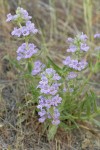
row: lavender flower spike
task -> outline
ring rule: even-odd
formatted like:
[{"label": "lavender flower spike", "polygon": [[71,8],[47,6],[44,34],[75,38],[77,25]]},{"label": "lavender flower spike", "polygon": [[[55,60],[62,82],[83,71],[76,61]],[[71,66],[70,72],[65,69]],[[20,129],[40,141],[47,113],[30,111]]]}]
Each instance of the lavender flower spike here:
[{"label": "lavender flower spike", "polygon": [[[57,95],[59,88],[59,87],[61,84],[57,82],[62,78],[56,73],[56,71],[55,70],[51,68],[47,68],[42,74],[41,72],[41,81],[40,81],[38,86],[36,87],[39,88],[40,88],[41,97],[40,95],[39,99],[39,103],[37,107],[40,110],[39,113],[40,118],[39,119],[40,122],[44,122],[46,118],[47,119],[48,117],[48,119],[52,119],[52,124],[57,125],[61,122],[60,121],[59,118],[60,114],[57,108],[56,107],[61,103],[62,99],[59,95],[58,93]],[[52,109],[52,113],[51,111]]]}]

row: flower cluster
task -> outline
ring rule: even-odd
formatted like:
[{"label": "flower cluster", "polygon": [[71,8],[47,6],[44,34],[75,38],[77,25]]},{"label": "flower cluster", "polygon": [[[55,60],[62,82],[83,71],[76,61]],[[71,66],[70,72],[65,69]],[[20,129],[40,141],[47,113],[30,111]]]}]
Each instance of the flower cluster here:
[{"label": "flower cluster", "polygon": [[21,19],[22,21],[22,19],[26,21],[30,20],[32,17],[28,15],[28,12],[22,8],[20,7],[18,7],[16,11],[16,14],[15,15],[11,15],[11,13],[8,14],[7,17],[6,21],[8,22],[13,21],[17,21],[15,20]]},{"label": "flower cluster", "polygon": [[39,51],[38,50],[34,44],[33,43],[29,43],[29,44],[24,43],[18,48],[17,53],[17,60],[26,59],[26,58],[30,58],[35,54]]},{"label": "flower cluster", "polygon": [[38,97],[40,98],[39,103],[40,104],[36,107],[40,109],[39,113],[40,117],[39,121],[42,122],[46,121],[45,120],[45,119],[50,118],[52,119],[52,124],[58,125],[60,122],[59,118],[60,114],[57,108],[58,104],[61,103],[62,98],[61,98],[58,93],[57,95],[59,88],[59,87],[61,84],[57,82],[62,78],[56,73],[56,71],[51,68],[47,68],[42,74],[41,72],[41,81],[39,83],[38,88],[40,88],[40,93],[41,91],[42,96]]},{"label": "flower cluster", "polygon": [[75,39],[71,38],[67,38],[69,39],[67,40],[70,44],[69,49],[68,47],[67,52],[74,52],[79,51],[83,51],[87,52],[89,49],[89,47],[86,42],[88,38],[85,34],[82,33],[81,35],[77,35]]},{"label": "flower cluster", "polygon": [[16,21],[19,27],[14,27],[14,29],[11,34],[14,36],[20,37],[24,37],[26,43],[24,43],[18,48],[17,53],[17,60],[26,59],[30,58],[35,54],[39,51],[38,50],[34,44],[32,43],[28,43],[29,39],[29,36],[37,33],[38,31],[38,29],[36,29],[34,23],[33,24],[30,20],[32,17],[28,15],[28,12],[22,8],[18,7],[16,11],[16,14],[14,15],[8,14],[7,16],[7,20],[6,20],[7,22],[12,21]]},{"label": "flower cluster", "polygon": [[71,57],[70,56],[66,57],[65,61],[64,59],[63,61],[63,64],[69,67],[70,68],[74,69],[78,71],[80,71],[84,69],[87,65],[88,63],[84,60],[79,61],[76,59],[71,59]]},{"label": "flower cluster", "polygon": [[[78,55],[79,53],[80,55],[81,51],[86,51],[84,52],[88,51],[89,47],[86,43],[86,42],[88,38],[85,34],[82,33],[81,35],[77,35],[75,39],[69,38],[68,37],[68,41],[70,44],[69,49],[67,49],[67,52],[72,52],[73,53],[77,51]],[[63,59],[63,64],[69,67],[70,68],[74,69],[75,70],[80,71],[84,69],[87,65],[88,63],[84,60],[78,61],[80,60],[75,59],[71,59],[70,55],[69,57],[68,55],[64,61]]]},{"label": "flower cluster", "polygon": [[[87,42],[88,37],[86,36],[88,35],[81,33],[83,34],[77,35],[74,39],[72,38],[68,38],[68,40],[67,40],[70,44],[69,49],[68,47],[67,52],[72,52],[73,56],[74,56],[74,59],[73,59],[69,56],[68,55],[64,61],[63,59],[63,64],[69,68],[70,69],[75,71],[73,72],[74,71],[69,72],[66,78],[67,80],[74,79],[78,76],[78,71],[83,71],[81,70],[85,69],[88,64],[84,59],[80,58],[81,54],[82,56],[82,51],[87,52],[89,49],[89,47],[86,42]],[[77,60],[75,57],[75,56],[77,56]],[[73,54],[75,52],[76,55]]]},{"label": "flower cluster", "polygon": [[15,27],[11,34],[14,36],[20,37],[23,36],[25,37],[31,35],[36,34],[38,31],[35,27],[34,23],[31,23],[31,21],[27,21],[26,24],[26,26],[23,26],[19,28]]},{"label": "flower cluster", "polygon": [[32,74],[33,76],[39,74],[45,67],[45,65],[39,60],[38,60],[34,62],[34,69],[32,70]]},{"label": "flower cluster", "polygon": [[50,119],[52,119],[52,124],[58,125],[60,122],[59,118],[60,114],[57,108],[55,107],[58,106],[59,102],[60,104],[62,99],[60,99],[62,98],[58,96],[60,95],[56,95],[56,96],[49,98],[48,99],[42,96],[39,97],[39,103],[37,107],[37,108],[41,110],[38,112],[38,113],[40,117],[39,120],[40,122],[44,122],[47,118]]}]

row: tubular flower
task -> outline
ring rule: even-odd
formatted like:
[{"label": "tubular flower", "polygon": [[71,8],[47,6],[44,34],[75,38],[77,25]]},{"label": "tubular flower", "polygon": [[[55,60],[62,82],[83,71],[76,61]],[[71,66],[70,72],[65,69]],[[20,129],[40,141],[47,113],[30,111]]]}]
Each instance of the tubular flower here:
[{"label": "tubular flower", "polygon": [[34,69],[32,70],[32,74],[33,76],[39,74],[45,67],[45,65],[39,60],[38,60],[34,62]]}]

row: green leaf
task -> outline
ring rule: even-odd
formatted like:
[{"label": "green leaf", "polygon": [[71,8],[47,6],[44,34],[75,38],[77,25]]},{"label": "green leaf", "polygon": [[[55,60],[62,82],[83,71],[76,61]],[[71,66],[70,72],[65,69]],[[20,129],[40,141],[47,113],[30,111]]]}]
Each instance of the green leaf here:
[{"label": "green leaf", "polygon": [[62,120],[66,120],[67,119],[71,121],[79,118],[75,116],[70,115],[72,114],[67,113],[66,115],[60,116],[61,121]]},{"label": "green leaf", "polygon": [[82,111],[86,112],[87,117],[90,117],[92,113],[96,113],[98,110],[96,102],[97,96],[96,98],[95,92],[94,94],[91,90],[89,94],[87,93],[86,92],[86,96],[84,100],[84,102],[83,100],[80,104],[80,112],[84,112]]},{"label": "green leaf", "polygon": [[98,111],[97,106],[97,102],[96,104],[97,97],[93,91],[91,91],[91,100],[93,104],[93,105],[94,112],[97,112]]},{"label": "green leaf", "polygon": [[68,123],[61,122],[60,125],[60,127],[64,129],[66,131],[72,130],[72,129],[76,128],[76,125],[70,125],[70,126],[66,124]]},{"label": "green leaf", "polygon": [[52,125],[49,127],[48,136],[48,140],[52,140],[54,137],[57,131],[58,126],[54,125]]},{"label": "green leaf", "polygon": [[91,112],[91,103],[89,98],[86,103],[87,108],[87,112],[88,118],[90,116]]}]

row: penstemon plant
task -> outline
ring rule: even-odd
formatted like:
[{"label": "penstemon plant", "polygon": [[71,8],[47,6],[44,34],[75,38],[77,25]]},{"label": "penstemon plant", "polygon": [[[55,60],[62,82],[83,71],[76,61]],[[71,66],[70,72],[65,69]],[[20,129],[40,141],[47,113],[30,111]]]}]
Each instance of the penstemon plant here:
[{"label": "penstemon plant", "polygon": [[[86,79],[84,74],[89,69],[90,63],[86,61],[86,55],[90,48],[87,43],[88,39],[87,35],[83,33],[78,34],[75,38],[68,38],[67,41],[69,43],[69,47],[66,52],[71,54],[71,56],[67,56],[65,60],[62,61],[63,66],[62,68],[55,64],[49,56],[47,56],[47,60],[45,64],[40,61],[43,59],[37,57],[41,54],[41,50],[36,49],[38,48],[33,43],[29,43],[30,39],[37,33],[39,33],[38,29],[36,29],[35,24],[30,21],[32,17],[28,15],[28,12],[22,8],[18,7],[15,15],[7,14],[7,22],[13,21],[17,25],[12,32],[12,36],[14,36],[24,40],[24,43],[18,48],[17,53],[17,59],[22,66],[27,67],[28,72],[33,78],[32,82],[38,81],[31,87],[35,96],[35,93],[37,98],[36,104],[37,102],[36,111],[38,112],[39,122],[43,123],[47,126],[49,131],[48,134],[48,138],[51,139],[53,138],[56,132],[58,127],[61,127],[67,130],[78,126],[78,121],[86,121],[90,120],[91,121],[95,120],[94,117],[100,113],[100,109],[96,106],[96,96],[89,86],[88,82],[91,76],[91,72]],[[96,34],[93,38],[100,38],[100,34]]]}]

